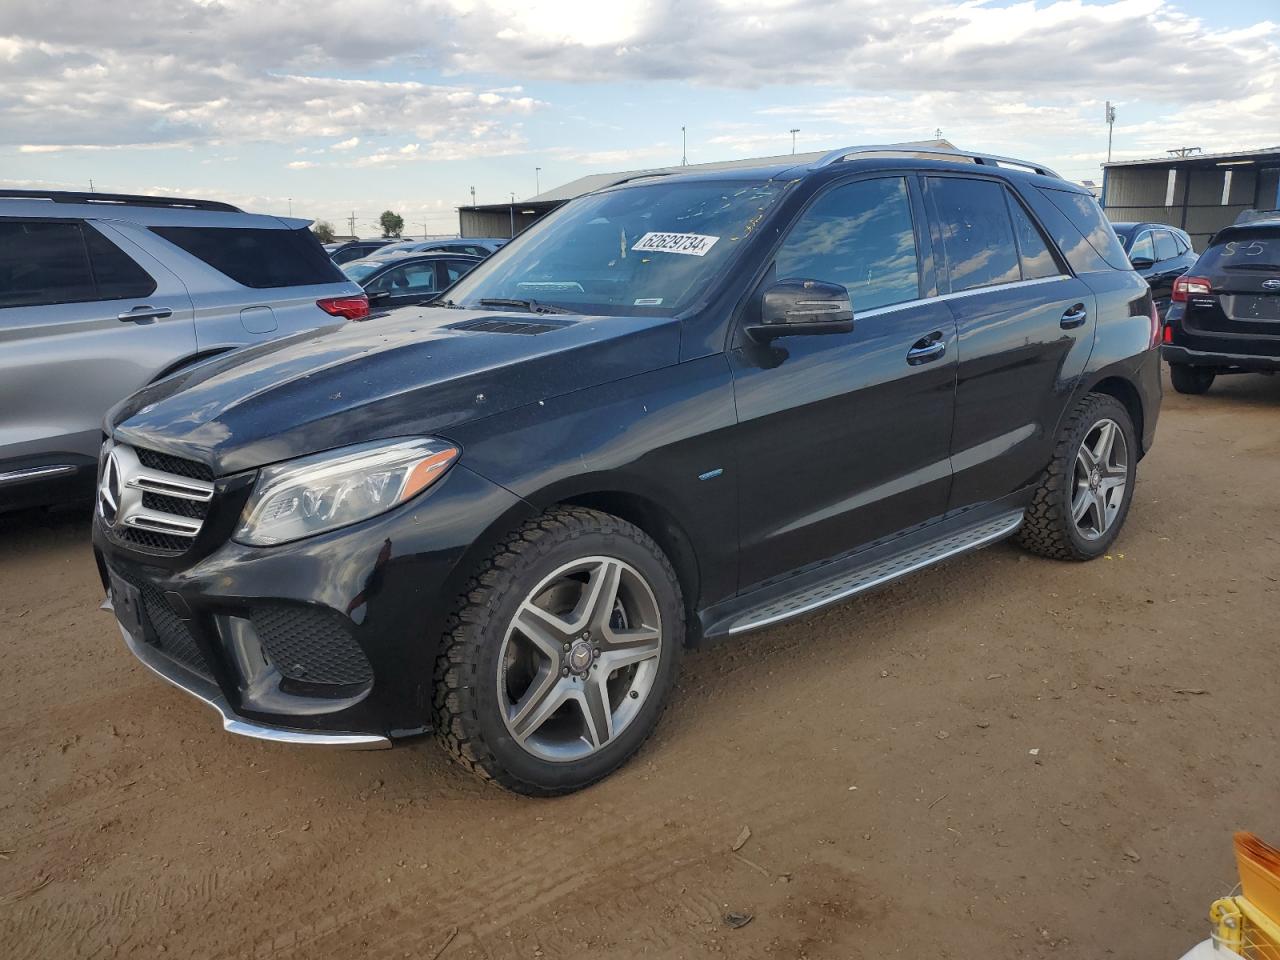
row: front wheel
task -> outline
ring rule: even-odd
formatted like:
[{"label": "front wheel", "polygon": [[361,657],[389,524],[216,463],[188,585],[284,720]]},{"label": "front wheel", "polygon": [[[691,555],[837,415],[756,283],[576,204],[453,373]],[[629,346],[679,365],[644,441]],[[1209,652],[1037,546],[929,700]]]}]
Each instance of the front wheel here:
[{"label": "front wheel", "polygon": [[1198,395],[1208,391],[1216,378],[1216,371],[1211,368],[1200,367],[1183,364],[1170,364],[1170,374],[1172,385],[1176,391],[1183,394]]},{"label": "front wheel", "polygon": [[1106,552],[1119,534],[1132,500],[1138,448],[1132,421],[1125,407],[1112,396],[1091,393],[1076,406],[1062,427],[1050,462],[1042,475],[1018,536],[1021,545],[1032,551],[1058,560],[1090,560]]},{"label": "front wheel", "polygon": [[598,511],[571,507],[555,509],[521,526],[480,567],[449,624],[437,663],[434,717],[438,737],[456,760],[482,777],[522,794],[549,796],[572,792],[607,776],[638,750],[657,724],[675,678],[684,638],[684,610],[679,583],[667,558],[654,541],[634,525]]}]

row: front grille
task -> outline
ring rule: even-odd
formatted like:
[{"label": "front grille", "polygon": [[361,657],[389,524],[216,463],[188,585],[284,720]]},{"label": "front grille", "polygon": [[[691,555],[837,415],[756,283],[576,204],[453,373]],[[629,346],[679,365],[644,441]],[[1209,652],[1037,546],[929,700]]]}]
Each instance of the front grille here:
[{"label": "front grille", "polygon": [[98,492],[98,512],[105,527],[114,538],[142,552],[172,556],[185,552],[199,533],[208,513],[214,489],[212,470],[204,464],[154,451],[122,444],[108,445],[103,449],[104,460]]},{"label": "front grille", "polygon": [[202,463],[143,448],[134,448],[139,460],[147,468],[191,479],[211,482],[214,478],[212,469]]},{"label": "front grille", "polygon": [[173,611],[161,592],[151,583],[133,576],[122,576],[140,593],[144,617],[144,640],[170,658],[206,679],[212,679],[207,662],[186,625]]},{"label": "front grille", "polygon": [[363,651],[348,631],[345,619],[333,611],[303,606],[272,604],[254,607],[251,613],[253,625],[268,660],[287,678],[310,683],[341,685],[368,683],[373,677],[372,668]]}]

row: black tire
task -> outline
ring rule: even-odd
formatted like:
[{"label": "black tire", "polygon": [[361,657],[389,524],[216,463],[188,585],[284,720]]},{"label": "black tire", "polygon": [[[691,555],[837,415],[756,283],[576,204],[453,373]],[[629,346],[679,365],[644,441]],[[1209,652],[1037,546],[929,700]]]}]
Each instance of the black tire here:
[{"label": "black tire", "polygon": [[[451,757],[483,779],[528,796],[556,796],[579,790],[609,775],[638,751],[659,722],[677,673],[685,637],[684,606],[680,585],[670,562],[658,545],[638,527],[611,515],[580,507],[559,507],[523,524],[491,552],[470,580],[447,625],[436,664],[433,718],[437,737]],[[533,755],[517,741],[508,728],[498,690],[499,653],[510,622],[527,596],[544,578],[567,563],[593,556],[613,557],[629,565],[647,581],[661,616],[661,648],[654,678],[643,703],[625,728],[591,755],[581,759],[552,761]]]},{"label": "black tire", "polygon": [[1198,367],[1185,364],[1170,364],[1170,374],[1172,385],[1177,392],[1190,395],[1198,395],[1207,392],[1215,381],[1216,371],[1212,368]]},{"label": "black tire", "polygon": [[[1132,502],[1138,447],[1132,420],[1126,408],[1115,398],[1102,394],[1090,394],[1080,401],[1066,419],[1059,433],[1050,462],[1042,474],[1017,536],[1019,543],[1027,550],[1053,559],[1079,561],[1095,559],[1109,549],[1120,532]],[[1110,527],[1097,539],[1087,539],[1078,528],[1071,511],[1077,453],[1086,438],[1103,420],[1111,420],[1120,427],[1127,449],[1127,474],[1123,500]]]}]

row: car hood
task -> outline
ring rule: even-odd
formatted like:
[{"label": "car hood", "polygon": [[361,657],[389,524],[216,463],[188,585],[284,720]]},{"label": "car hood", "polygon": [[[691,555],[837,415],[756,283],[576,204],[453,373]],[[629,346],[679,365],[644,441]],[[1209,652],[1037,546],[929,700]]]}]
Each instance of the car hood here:
[{"label": "car hood", "polygon": [[445,435],[457,425],[542,400],[674,364],[679,358],[680,322],[669,318],[543,315],[430,308],[407,308],[381,316],[237,350],[155,383],[116,406],[107,416],[106,429],[116,440],[208,463],[219,476],[361,441],[400,436]]}]

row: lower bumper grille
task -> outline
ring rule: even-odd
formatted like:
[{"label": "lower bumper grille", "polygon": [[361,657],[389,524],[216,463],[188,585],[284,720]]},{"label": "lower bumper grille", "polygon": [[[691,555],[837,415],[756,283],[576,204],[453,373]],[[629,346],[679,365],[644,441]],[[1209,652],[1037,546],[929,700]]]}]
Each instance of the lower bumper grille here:
[{"label": "lower bumper grille", "polygon": [[287,678],[311,684],[347,685],[364,684],[374,679],[371,664],[346,627],[344,618],[333,611],[310,607],[279,604],[255,606],[250,614],[254,628],[268,660]]},{"label": "lower bumper grille", "polygon": [[212,675],[207,662],[186,625],[173,611],[161,592],[148,582],[134,577],[124,577],[128,582],[138,590],[141,597],[144,616],[145,641],[173,660],[200,676],[212,680]]}]

